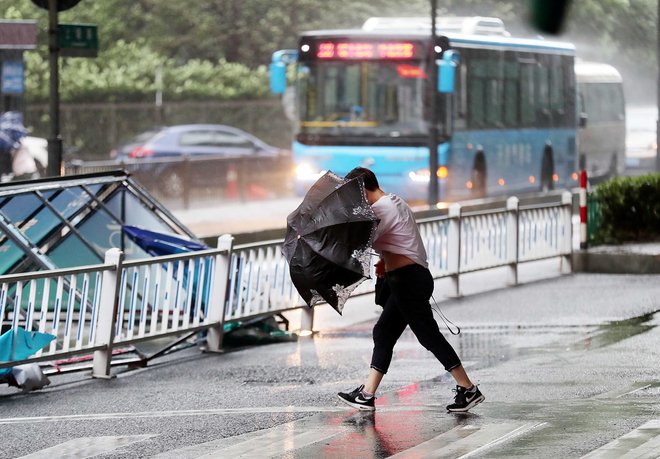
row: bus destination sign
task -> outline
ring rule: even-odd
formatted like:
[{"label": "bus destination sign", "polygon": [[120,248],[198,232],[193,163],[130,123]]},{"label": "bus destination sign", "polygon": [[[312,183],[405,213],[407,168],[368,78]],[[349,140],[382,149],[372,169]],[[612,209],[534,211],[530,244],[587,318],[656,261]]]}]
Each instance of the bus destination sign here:
[{"label": "bus destination sign", "polygon": [[376,60],[399,59],[410,59],[415,57],[416,51],[416,47],[414,43],[410,42],[335,42],[325,41],[318,43],[316,55],[317,59],[372,59]]}]

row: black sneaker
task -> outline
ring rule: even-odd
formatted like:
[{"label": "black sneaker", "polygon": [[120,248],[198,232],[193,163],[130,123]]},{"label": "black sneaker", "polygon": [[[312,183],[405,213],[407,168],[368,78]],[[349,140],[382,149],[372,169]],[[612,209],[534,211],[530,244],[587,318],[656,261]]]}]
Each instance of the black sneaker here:
[{"label": "black sneaker", "polygon": [[339,400],[357,409],[367,411],[375,411],[375,406],[374,404],[376,397],[373,396],[367,399],[365,399],[361,393],[365,385],[361,385],[352,392],[348,393],[339,392],[338,395]]},{"label": "black sneaker", "polygon": [[469,391],[465,388],[457,385],[456,389],[452,389],[456,392],[454,403],[449,405],[446,407],[448,412],[466,412],[478,404],[484,401],[485,398],[476,385],[474,391]]}]

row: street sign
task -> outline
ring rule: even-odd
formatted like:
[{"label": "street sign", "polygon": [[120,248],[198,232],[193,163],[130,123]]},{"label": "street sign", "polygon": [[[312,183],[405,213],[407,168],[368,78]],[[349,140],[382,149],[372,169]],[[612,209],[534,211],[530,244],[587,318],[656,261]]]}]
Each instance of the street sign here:
[{"label": "street sign", "polygon": [[97,26],[92,24],[58,24],[58,45],[60,49],[60,55],[64,57],[97,57],[98,53],[98,35]]},{"label": "street sign", "polygon": [[6,61],[0,64],[2,66],[1,83],[1,88],[0,92],[3,94],[22,94],[24,91],[24,69],[22,61]]}]

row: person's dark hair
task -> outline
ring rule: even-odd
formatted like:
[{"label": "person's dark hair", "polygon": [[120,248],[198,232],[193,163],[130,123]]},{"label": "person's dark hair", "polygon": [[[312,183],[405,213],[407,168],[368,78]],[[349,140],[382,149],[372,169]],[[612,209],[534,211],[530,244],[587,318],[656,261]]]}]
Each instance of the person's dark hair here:
[{"label": "person's dark hair", "polygon": [[362,167],[356,167],[349,172],[345,177],[346,181],[358,177],[362,177],[364,184],[365,188],[370,191],[375,191],[379,188],[379,184],[375,174],[370,170],[366,168]]}]

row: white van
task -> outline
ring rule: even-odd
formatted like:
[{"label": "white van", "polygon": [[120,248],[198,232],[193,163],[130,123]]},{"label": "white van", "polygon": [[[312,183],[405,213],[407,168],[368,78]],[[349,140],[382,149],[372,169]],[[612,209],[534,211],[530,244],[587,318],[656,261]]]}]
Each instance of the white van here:
[{"label": "white van", "polygon": [[625,102],[621,75],[613,66],[606,64],[576,60],[575,67],[578,95],[578,109],[580,124],[578,139],[578,148],[579,168],[586,170],[589,177],[611,177],[623,173],[625,168],[626,138]]}]

